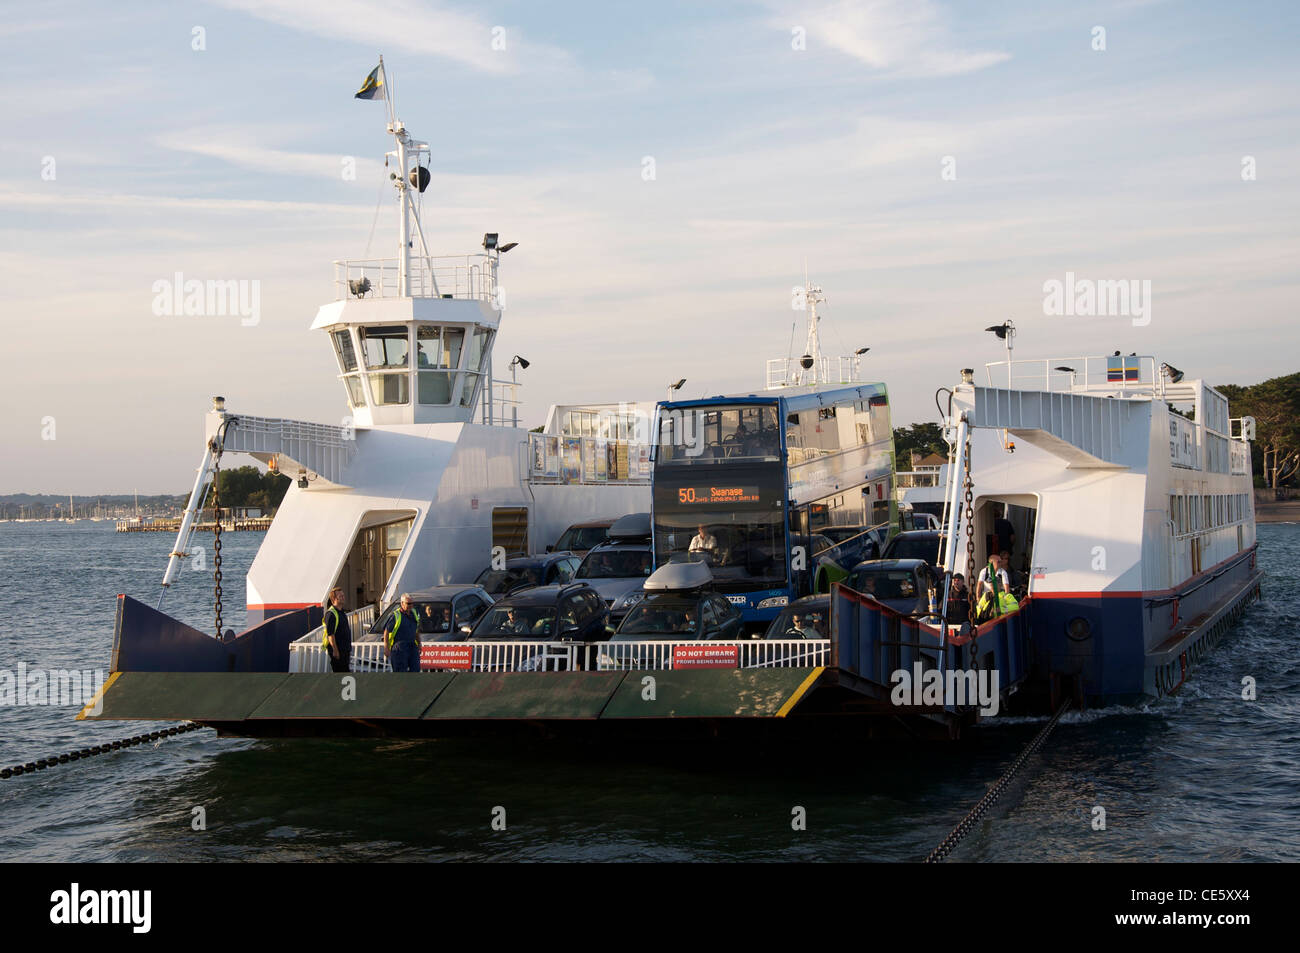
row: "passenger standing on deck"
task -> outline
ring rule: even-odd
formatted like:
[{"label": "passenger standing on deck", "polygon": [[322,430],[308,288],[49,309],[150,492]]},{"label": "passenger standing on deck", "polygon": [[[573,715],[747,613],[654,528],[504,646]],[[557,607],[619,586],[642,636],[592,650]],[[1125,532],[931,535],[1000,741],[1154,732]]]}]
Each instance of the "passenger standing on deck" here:
[{"label": "passenger standing on deck", "polygon": [[966,589],[964,576],[958,573],[954,573],[951,578],[948,600],[947,623],[959,625],[968,620],[970,613],[969,597]]},{"label": "passenger standing on deck", "polygon": [[1013,525],[1006,517],[1008,509],[1007,504],[1002,504],[998,516],[993,522],[994,532],[994,538],[990,552],[1000,552],[1004,550],[1009,554],[1014,552],[1015,532]]},{"label": "passenger standing on deck", "polygon": [[419,672],[420,644],[418,634],[419,622],[409,594],[402,594],[400,602],[399,610],[395,613],[385,629],[386,641],[385,651],[394,672]]},{"label": "passenger standing on deck", "polygon": [[324,619],[322,646],[327,655],[333,672],[348,672],[350,668],[350,658],[352,647],[350,624],[344,608],[343,592],[340,587],[334,587],[330,593]]},{"label": "passenger standing on deck", "polygon": [[989,583],[991,578],[990,568],[995,569],[999,580],[1000,587],[1003,591],[1007,591],[1012,587],[1008,569],[1008,561],[1004,554],[999,553],[991,557],[990,563],[982,569],[978,578],[977,591],[983,594],[982,588],[983,584]]}]

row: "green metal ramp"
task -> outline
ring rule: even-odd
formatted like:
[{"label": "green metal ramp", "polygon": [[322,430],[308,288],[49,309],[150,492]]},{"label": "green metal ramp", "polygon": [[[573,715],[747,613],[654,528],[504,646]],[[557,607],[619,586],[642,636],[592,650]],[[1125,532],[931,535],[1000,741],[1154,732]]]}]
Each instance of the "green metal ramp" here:
[{"label": "green metal ramp", "polygon": [[[445,672],[427,672],[409,675],[388,673],[306,673],[290,674],[249,716],[252,720],[295,718],[368,719],[418,719],[456,676]],[[344,683],[344,678],[352,678],[352,683]]]},{"label": "green metal ramp", "polygon": [[[766,668],[687,671],[630,671],[602,714],[602,719],[657,718],[716,718],[785,717],[817,680],[824,668]],[[647,678],[653,678],[653,694],[650,689]]]},{"label": "green metal ramp", "polygon": [[593,719],[598,718],[627,673],[619,672],[496,673],[458,673],[425,714],[425,719],[553,719],[558,720]]},{"label": "green metal ramp", "polygon": [[[122,672],[111,675],[100,694],[77,716],[78,720],[161,720],[240,721],[245,719],[286,680],[292,677],[286,673],[166,672]],[[102,704],[102,711],[96,712],[97,704]]]}]

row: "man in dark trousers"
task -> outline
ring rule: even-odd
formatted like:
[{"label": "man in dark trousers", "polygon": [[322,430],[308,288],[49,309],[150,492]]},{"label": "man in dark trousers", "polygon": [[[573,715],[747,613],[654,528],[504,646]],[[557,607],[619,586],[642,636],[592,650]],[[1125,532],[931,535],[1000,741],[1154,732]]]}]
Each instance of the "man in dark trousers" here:
[{"label": "man in dark trousers", "polygon": [[339,586],[331,590],[324,616],[324,626],[323,647],[328,657],[332,672],[348,672],[350,668],[350,659],[352,644],[349,621],[344,608],[343,591]]},{"label": "man in dark trousers", "polygon": [[394,672],[418,672],[420,667],[419,619],[413,607],[410,594],[402,594],[399,608],[385,628],[386,643],[385,651]]},{"label": "man in dark trousers", "polygon": [[993,521],[994,538],[989,552],[990,556],[1005,550],[1009,554],[1014,553],[1015,531],[1011,522],[1006,518],[1008,510],[1007,504],[1002,504],[998,516]]}]

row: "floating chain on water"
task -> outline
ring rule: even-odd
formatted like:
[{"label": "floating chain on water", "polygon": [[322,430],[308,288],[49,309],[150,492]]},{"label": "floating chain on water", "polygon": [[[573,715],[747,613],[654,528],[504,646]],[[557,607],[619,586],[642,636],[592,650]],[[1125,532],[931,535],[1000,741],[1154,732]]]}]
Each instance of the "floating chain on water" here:
[{"label": "floating chain on water", "polygon": [[133,746],[206,727],[193,721],[176,726],[74,751],[0,769],[0,779],[8,779],[54,766]]},{"label": "floating chain on water", "polygon": [[1040,747],[1072,702],[1066,698],[1047,723],[998,780],[992,785],[981,799],[926,858],[924,863],[934,863],[942,861],[970,831],[974,825],[999,798],[1007,786],[1028,759]]}]

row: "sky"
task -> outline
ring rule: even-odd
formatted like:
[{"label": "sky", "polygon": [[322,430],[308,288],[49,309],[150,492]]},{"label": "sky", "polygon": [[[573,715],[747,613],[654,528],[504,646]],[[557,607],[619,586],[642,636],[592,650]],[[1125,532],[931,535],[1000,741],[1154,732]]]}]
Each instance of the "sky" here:
[{"label": "sky", "polygon": [[[831,356],[869,346],[862,374],[890,387],[894,424],[937,420],[933,391],[1004,353],[985,326],[1015,321],[1017,359],[1139,352],[1215,383],[1247,384],[1300,369],[1296,268],[1300,246],[1299,4],[1268,3],[844,0],[840,2],[594,3],[289,0],[19,4],[5,0],[0,35],[0,493],[187,492],[202,454],[203,417],[216,393],[236,412],[337,423],[348,411],[328,339],[308,329],[318,307],[332,299],[332,260],[396,255],[396,209],[381,161],[390,144],[382,105],[352,98],[382,52],[402,121],[432,148],[432,181],[423,198],[424,231],[435,254],[473,254],[487,230],[520,244],[501,261],[506,304],[495,360],[498,377],[522,354],[524,424],[540,425],[550,404],[662,399],[668,382],[686,378],[683,398],[761,389],[766,359],[800,352],[805,314],[791,309],[791,289],[809,276],[824,289],[822,348]],[[260,318],[155,314],[155,281],[184,278],[258,282]],[[1047,314],[1046,283],[1076,279],[1151,282],[1143,316]]]}]

